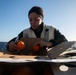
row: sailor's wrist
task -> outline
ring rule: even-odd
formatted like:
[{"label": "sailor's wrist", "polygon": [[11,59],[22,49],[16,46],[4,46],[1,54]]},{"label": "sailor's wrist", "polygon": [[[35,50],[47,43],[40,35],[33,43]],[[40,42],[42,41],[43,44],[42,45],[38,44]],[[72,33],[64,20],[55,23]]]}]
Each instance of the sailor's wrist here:
[{"label": "sailor's wrist", "polygon": [[47,47],[52,47],[53,44],[51,42],[47,42]]}]

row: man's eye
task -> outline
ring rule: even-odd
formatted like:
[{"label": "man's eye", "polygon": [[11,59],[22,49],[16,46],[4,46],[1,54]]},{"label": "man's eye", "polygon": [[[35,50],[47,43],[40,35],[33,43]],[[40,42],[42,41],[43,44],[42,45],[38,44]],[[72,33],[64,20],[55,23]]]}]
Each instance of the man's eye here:
[{"label": "man's eye", "polygon": [[39,19],[35,19],[35,21],[39,21]]},{"label": "man's eye", "polygon": [[37,21],[39,20],[34,20]]},{"label": "man's eye", "polygon": [[39,19],[29,19],[29,21],[39,21]]}]

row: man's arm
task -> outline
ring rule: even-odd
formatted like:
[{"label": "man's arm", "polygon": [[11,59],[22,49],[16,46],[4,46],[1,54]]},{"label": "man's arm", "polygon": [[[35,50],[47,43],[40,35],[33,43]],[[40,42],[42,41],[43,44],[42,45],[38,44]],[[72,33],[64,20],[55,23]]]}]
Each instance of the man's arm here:
[{"label": "man's arm", "polygon": [[57,31],[55,28],[54,33],[54,39],[50,40],[51,41],[48,41],[52,43],[52,47],[57,45],[63,42],[68,41],[65,37],[65,36],[60,33],[58,29]]}]

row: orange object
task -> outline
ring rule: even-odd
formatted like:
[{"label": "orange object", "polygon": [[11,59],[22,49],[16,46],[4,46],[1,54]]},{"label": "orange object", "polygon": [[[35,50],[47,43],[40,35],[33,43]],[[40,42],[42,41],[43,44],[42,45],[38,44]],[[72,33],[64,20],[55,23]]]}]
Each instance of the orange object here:
[{"label": "orange object", "polygon": [[39,51],[40,49],[41,48],[37,45],[34,45],[33,48],[34,51]]},{"label": "orange object", "polygon": [[25,48],[25,43],[23,41],[19,41],[17,44],[19,50],[21,50]]}]

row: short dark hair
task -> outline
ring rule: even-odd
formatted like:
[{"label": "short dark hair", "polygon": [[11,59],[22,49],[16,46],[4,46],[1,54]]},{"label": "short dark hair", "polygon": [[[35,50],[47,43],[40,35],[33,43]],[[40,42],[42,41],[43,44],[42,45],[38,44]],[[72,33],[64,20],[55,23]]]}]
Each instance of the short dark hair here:
[{"label": "short dark hair", "polygon": [[42,16],[42,19],[44,17],[44,13],[42,8],[38,6],[35,6],[31,8],[28,13],[28,18],[29,16],[32,12],[38,13],[37,14],[41,16]]}]

